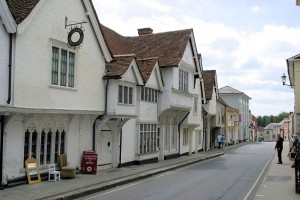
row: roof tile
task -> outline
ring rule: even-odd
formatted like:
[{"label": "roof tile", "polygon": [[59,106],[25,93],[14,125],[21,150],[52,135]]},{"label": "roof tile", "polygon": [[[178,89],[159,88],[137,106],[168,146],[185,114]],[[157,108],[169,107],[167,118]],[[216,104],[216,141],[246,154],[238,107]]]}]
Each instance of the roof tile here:
[{"label": "roof tile", "polygon": [[6,0],[8,6],[12,15],[14,18],[16,23],[19,24],[28,16],[40,0]]}]

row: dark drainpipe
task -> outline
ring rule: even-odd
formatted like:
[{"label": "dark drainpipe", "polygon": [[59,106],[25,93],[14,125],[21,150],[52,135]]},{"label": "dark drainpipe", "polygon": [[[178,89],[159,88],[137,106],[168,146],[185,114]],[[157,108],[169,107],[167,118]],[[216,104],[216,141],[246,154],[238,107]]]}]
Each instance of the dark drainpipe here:
[{"label": "dark drainpipe", "polygon": [[8,95],[7,104],[10,104],[11,100],[11,84],[12,74],[11,76],[12,72],[12,66],[11,68],[12,62],[12,39],[13,35],[14,34],[10,33],[10,37],[9,52],[9,62],[8,66],[9,70],[8,79],[9,77],[8,84]]},{"label": "dark drainpipe", "polygon": [[190,113],[189,111],[187,114],[178,125],[179,139],[179,156],[180,154],[180,146],[181,148],[180,139],[180,126],[182,123],[187,117]]},{"label": "dark drainpipe", "polygon": [[4,116],[1,116],[0,122],[1,126],[0,133],[1,134],[0,137],[0,189],[3,190],[4,188],[2,184],[3,180],[2,176],[3,178],[3,152],[4,146],[3,148],[4,141],[3,143],[4,135]]},{"label": "dark drainpipe", "polygon": [[[120,134],[120,142],[119,155],[119,166],[117,167],[121,168],[121,164],[122,152],[122,129],[121,127]],[[122,120],[121,121],[122,123]]]},{"label": "dark drainpipe", "polygon": [[93,124],[93,151],[97,152],[96,151],[96,129],[95,131],[96,127],[96,121],[103,117],[107,115],[107,97],[108,89],[109,79],[107,79],[106,85],[105,100],[105,110],[103,114],[98,116],[95,120]]}]

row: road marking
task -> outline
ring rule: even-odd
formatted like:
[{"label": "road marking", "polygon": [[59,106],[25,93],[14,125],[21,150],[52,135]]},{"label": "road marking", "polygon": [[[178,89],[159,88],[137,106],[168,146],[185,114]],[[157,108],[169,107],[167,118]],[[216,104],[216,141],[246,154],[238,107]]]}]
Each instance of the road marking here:
[{"label": "road marking", "polygon": [[[204,163],[215,159],[219,157],[219,156],[217,157],[216,157],[201,161],[197,163],[189,165],[188,166],[172,170],[168,172],[166,172],[160,175],[156,175],[155,177],[150,178],[146,178],[145,180],[130,184],[130,185],[125,186],[121,186],[120,188],[114,189],[110,191],[99,194],[85,199],[83,200],[88,200],[93,199],[97,197],[112,193],[116,191],[117,191],[131,187],[148,181],[151,180],[167,175],[174,173],[178,171],[183,170],[188,168],[199,164],[200,163]],[[219,155],[221,156],[223,155]],[[118,187],[120,186],[116,186]]]},{"label": "road marking", "polygon": [[253,191],[256,185],[266,169],[266,168],[268,165],[272,160],[274,156],[273,157],[274,153],[273,151],[273,154],[269,160],[264,167],[262,171],[251,188],[245,197],[244,200],[247,200],[248,199],[250,195]]},{"label": "road marking", "polygon": [[265,195],[256,195],[256,197],[263,197]]}]

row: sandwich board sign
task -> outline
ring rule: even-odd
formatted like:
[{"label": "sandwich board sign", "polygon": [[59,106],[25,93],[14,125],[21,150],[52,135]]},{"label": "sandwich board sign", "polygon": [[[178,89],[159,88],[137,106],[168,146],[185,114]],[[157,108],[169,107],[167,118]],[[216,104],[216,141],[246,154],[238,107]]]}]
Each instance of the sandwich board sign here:
[{"label": "sandwich board sign", "polygon": [[29,158],[25,161],[27,177],[29,185],[30,184],[34,184],[39,183],[41,182],[40,171],[38,164],[38,162],[35,158],[31,157]]}]

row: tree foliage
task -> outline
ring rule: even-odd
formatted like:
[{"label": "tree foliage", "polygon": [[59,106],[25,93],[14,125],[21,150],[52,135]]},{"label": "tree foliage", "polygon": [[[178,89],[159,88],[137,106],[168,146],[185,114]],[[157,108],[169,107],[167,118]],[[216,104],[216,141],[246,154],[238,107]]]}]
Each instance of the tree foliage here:
[{"label": "tree foliage", "polygon": [[278,123],[280,122],[285,118],[289,116],[289,113],[285,112],[281,112],[278,116],[274,116],[272,115],[268,116],[266,115],[262,116],[258,116],[256,117],[257,125],[257,126],[266,127],[268,124],[273,123]]}]

